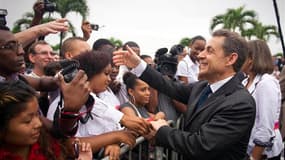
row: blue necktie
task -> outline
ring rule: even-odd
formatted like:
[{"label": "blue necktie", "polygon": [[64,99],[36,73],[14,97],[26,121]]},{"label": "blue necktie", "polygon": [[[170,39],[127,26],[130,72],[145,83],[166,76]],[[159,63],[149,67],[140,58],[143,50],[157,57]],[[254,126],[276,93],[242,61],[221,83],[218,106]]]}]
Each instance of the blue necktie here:
[{"label": "blue necktie", "polygon": [[197,103],[197,108],[198,108],[205,102],[208,97],[212,92],[211,87],[210,89],[210,85],[207,85],[203,90],[201,95]]}]

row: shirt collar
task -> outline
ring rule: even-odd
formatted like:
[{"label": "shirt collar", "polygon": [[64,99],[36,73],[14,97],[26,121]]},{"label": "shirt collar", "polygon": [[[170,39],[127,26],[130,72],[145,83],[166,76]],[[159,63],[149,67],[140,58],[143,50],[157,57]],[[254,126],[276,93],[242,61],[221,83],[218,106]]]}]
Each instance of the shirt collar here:
[{"label": "shirt collar", "polygon": [[214,83],[210,85],[210,87],[213,93],[215,92],[226,83],[234,76],[230,76],[230,77],[224,79]]}]

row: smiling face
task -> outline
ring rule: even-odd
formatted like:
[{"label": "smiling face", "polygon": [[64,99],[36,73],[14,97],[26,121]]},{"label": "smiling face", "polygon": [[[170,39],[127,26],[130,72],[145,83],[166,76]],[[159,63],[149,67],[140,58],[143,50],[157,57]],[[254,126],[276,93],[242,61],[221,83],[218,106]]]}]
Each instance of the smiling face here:
[{"label": "smiling face", "polygon": [[0,75],[6,77],[16,73],[25,69],[24,54],[23,48],[22,47],[17,41],[15,37],[10,31],[0,30]]},{"label": "smiling face", "polygon": [[199,40],[195,40],[195,42],[191,45],[190,46],[191,50],[190,51],[190,56],[194,58],[196,60],[198,60],[198,56],[200,52],[201,52],[205,49],[206,41],[198,39]]},{"label": "smiling face", "polygon": [[42,125],[42,124],[39,118],[38,105],[37,100],[34,96],[30,101],[26,103],[25,108],[24,110],[17,115],[12,118],[8,123],[8,125],[7,130],[6,130],[2,139],[5,143],[12,147],[14,146],[17,147],[23,147],[27,146],[28,147],[33,144],[37,142],[40,135],[40,129]]},{"label": "smiling face", "polygon": [[235,53],[230,54],[226,56],[222,47],[224,43],[224,37],[213,37],[207,44],[205,49],[198,55],[199,63],[200,63],[199,68],[199,74],[198,76],[199,80],[208,80],[210,84],[226,78],[229,76],[234,74],[233,65],[237,59],[237,54]]},{"label": "smiling face", "polygon": [[43,70],[46,65],[51,62],[54,61],[54,55],[56,54],[53,50],[50,45],[46,44],[39,44],[35,46],[35,53],[32,53],[28,56],[30,56],[30,60],[34,65],[34,67],[39,69],[42,70]]}]

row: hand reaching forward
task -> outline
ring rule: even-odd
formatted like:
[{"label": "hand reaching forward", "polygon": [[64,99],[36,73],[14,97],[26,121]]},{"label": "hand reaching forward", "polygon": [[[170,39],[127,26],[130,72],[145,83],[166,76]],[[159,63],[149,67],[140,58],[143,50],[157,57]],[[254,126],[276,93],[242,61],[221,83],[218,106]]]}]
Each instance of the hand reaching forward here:
[{"label": "hand reaching forward", "polygon": [[169,125],[166,120],[162,119],[160,119],[156,121],[152,121],[150,122],[152,126],[155,130],[156,132],[160,127],[165,126],[169,126]]},{"label": "hand reaching forward", "polygon": [[132,116],[124,115],[120,122],[123,125],[127,128],[139,134],[140,135],[145,135],[149,133],[150,131],[151,124],[142,118],[136,117],[137,116]]},{"label": "hand reaching forward", "polygon": [[122,131],[118,131],[117,134],[116,132],[117,138],[120,140],[117,142],[126,144],[129,145],[132,149],[136,143],[136,139],[137,133],[134,132],[129,130],[120,130]]},{"label": "hand reaching forward", "polygon": [[34,29],[35,29],[37,33],[38,31],[38,36],[44,36],[50,34],[54,34],[60,32],[64,32],[68,30],[68,25],[65,23],[69,20],[62,18],[62,19],[58,19],[50,22],[35,26],[34,25]]},{"label": "hand reaching forward", "polygon": [[113,60],[114,64],[118,66],[121,65],[125,65],[130,68],[134,68],[139,64],[141,60],[139,56],[128,46],[127,47],[127,51],[120,50],[118,51],[113,52]]}]

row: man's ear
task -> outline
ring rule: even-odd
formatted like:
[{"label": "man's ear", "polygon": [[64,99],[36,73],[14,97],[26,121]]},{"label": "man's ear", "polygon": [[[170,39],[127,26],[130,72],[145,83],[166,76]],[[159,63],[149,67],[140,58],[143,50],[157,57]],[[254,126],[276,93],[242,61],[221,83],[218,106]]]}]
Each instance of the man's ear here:
[{"label": "man's ear", "polygon": [[35,55],[31,53],[28,54],[28,55],[30,62],[32,62],[34,64],[36,60],[35,57]]},{"label": "man's ear", "polygon": [[71,59],[73,57],[71,52],[66,52],[65,51],[64,56],[66,59]]},{"label": "man's ear", "polygon": [[228,62],[227,60],[227,65],[229,65],[229,66],[234,64],[234,62],[235,64],[238,58],[238,54],[234,52],[235,53],[230,54],[232,55],[227,56]]}]

